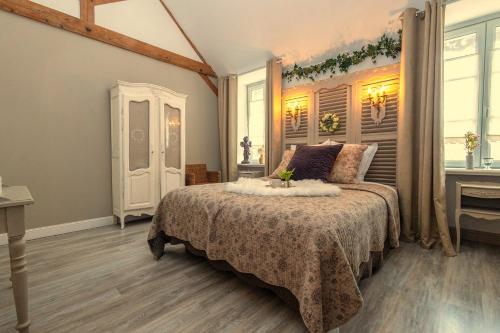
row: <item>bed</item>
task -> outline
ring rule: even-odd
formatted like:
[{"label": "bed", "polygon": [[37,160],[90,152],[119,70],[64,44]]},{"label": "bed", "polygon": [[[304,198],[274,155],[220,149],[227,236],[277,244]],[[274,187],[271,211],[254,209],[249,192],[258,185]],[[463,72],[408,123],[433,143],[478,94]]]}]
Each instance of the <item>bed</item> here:
[{"label": "bed", "polygon": [[184,243],[193,253],[203,255],[213,262],[224,263],[242,276],[252,276],[280,294],[289,293],[295,299],[304,323],[310,332],[325,332],[340,326],[354,316],[362,306],[363,300],[357,283],[367,268],[380,264],[385,245],[394,248],[399,246],[399,213],[397,193],[392,187],[375,183],[364,182],[359,184],[336,184],[342,189],[340,195],[333,197],[266,197],[225,192],[225,184],[211,184],[181,188],[167,194],[160,203],[151,225],[148,240],[153,255],[158,259],[163,256],[166,243]]}]

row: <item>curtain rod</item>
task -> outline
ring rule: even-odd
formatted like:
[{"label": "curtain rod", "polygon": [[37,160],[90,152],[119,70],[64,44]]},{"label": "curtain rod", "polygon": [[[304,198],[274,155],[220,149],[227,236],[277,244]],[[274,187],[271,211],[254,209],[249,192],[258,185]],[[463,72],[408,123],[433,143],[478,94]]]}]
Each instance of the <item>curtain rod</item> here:
[{"label": "curtain rod", "polygon": [[[425,10],[417,10],[415,14],[416,16],[420,18],[424,18],[425,16]],[[442,0],[442,4],[443,6],[448,5],[459,1],[461,0]],[[402,19],[404,14],[404,12],[402,12],[399,17]]]}]

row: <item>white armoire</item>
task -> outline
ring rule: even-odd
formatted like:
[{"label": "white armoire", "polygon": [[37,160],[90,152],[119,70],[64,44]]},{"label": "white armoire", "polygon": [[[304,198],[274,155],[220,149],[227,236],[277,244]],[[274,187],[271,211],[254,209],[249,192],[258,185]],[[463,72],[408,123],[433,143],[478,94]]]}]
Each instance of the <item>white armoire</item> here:
[{"label": "white armoire", "polygon": [[132,216],[153,215],[158,204],[167,192],[185,185],[185,105],[187,96],[157,85],[118,81],[111,91],[112,179],[113,211],[114,216],[119,219],[123,230],[126,216]]}]

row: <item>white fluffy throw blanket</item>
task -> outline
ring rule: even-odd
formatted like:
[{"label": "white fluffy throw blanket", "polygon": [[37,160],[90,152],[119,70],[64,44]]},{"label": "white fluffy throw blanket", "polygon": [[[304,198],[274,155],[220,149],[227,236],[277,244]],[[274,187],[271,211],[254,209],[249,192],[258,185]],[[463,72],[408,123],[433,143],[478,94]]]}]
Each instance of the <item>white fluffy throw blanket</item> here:
[{"label": "white fluffy throw blanket", "polygon": [[240,178],[235,182],[230,182],[225,185],[225,190],[229,192],[262,196],[305,196],[309,197],[318,196],[335,196],[339,194],[341,190],[338,186],[320,181],[321,180],[310,180],[290,181],[293,187],[287,188],[273,188],[265,185],[271,184],[269,180],[246,178]]}]

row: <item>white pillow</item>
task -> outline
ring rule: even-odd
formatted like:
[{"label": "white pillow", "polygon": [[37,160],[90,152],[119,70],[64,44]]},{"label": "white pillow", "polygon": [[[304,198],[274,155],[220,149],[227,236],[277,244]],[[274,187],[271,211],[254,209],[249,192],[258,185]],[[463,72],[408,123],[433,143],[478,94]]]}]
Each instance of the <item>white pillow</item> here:
[{"label": "white pillow", "polygon": [[369,145],[367,149],[364,151],[362,159],[359,166],[358,171],[356,178],[360,181],[364,181],[365,176],[378,149],[378,143],[374,143]]}]

